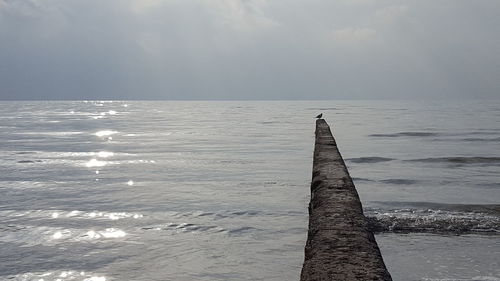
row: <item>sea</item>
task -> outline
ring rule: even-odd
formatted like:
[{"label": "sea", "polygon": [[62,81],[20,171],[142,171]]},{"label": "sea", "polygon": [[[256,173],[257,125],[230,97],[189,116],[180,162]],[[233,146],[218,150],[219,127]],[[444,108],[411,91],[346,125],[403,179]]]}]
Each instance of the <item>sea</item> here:
[{"label": "sea", "polygon": [[394,280],[449,281],[500,281],[500,100],[438,101],[346,101],[0,101],[0,280],[37,281],[186,280],[298,280],[303,262],[308,222],[315,116],[321,113],[330,126],[356,186],[385,262]]}]

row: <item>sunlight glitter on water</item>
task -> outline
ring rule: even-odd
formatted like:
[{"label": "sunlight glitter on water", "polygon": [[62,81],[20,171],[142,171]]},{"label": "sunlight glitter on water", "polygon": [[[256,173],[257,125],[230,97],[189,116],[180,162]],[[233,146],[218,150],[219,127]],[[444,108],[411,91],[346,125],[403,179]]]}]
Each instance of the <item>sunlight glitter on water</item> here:
[{"label": "sunlight glitter on water", "polygon": [[89,239],[109,238],[121,238],[126,236],[126,232],[122,230],[114,228],[108,228],[103,231],[97,231],[91,230],[87,232],[86,232],[84,236],[91,238]]},{"label": "sunlight glitter on water", "polygon": [[114,134],[118,133],[118,131],[110,130],[102,130],[95,133],[95,135],[99,137],[109,136]]},{"label": "sunlight glitter on water", "polygon": [[91,160],[85,163],[85,166],[89,168],[92,167],[102,167],[108,164],[108,162],[106,161],[102,161],[95,159],[91,159]]},{"label": "sunlight glitter on water", "polygon": [[11,210],[13,211],[0,211],[0,216],[7,218],[19,219],[23,218],[36,220],[45,219],[58,219],[62,220],[67,219],[103,219],[116,220],[127,219],[131,218],[136,219],[142,218],[145,216],[143,214],[134,212],[111,212],[97,211],[97,210],[89,212],[77,210],[70,211],[60,210],[39,210],[17,211]]},{"label": "sunlight glitter on water", "polygon": [[101,151],[97,153],[97,156],[101,158],[105,158],[113,156],[115,154],[112,152],[105,151]]},{"label": "sunlight glitter on water", "polygon": [[126,237],[127,233],[121,229],[115,228],[107,228],[103,230],[90,230],[83,232],[80,230],[72,230],[66,229],[53,232],[47,240],[65,240],[62,242],[78,242],[91,240],[104,239],[114,239]]},{"label": "sunlight glitter on water", "polygon": [[63,234],[62,236],[62,232],[58,231],[57,232],[53,234],[53,239],[58,239],[62,238]]},{"label": "sunlight glitter on water", "polygon": [[8,276],[7,280],[22,281],[83,281],[106,281],[107,279],[106,277],[89,274],[84,271],[68,270],[63,271],[43,272],[33,272],[25,273],[13,276]]},{"label": "sunlight glitter on water", "polygon": [[[4,171],[0,184],[0,280],[70,280],[85,281],[122,280],[297,280],[303,260],[303,250],[307,229],[307,211],[314,132],[313,117],[321,110],[330,124],[354,177],[363,204],[371,209],[385,226],[396,222],[413,229],[436,219],[441,227],[461,226],[462,222],[495,223],[498,218],[453,216],[449,218],[443,213],[392,214],[392,210],[410,208],[407,201],[429,201],[440,203],[436,209],[441,210],[442,203],[498,204],[498,161],[483,161],[499,156],[497,143],[489,140],[499,138],[497,106],[493,112],[482,106],[461,105],[454,108],[451,104],[433,106],[405,104],[405,112],[390,110],[403,107],[392,102],[246,102],[242,103],[154,102],[130,102],[128,108],[122,103],[104,103],[92,101],[88,104],[78,102],[20,103],[0,106],[2,124],[0,165]],[[376,236],[394,280],[454,280],[458,278],[469,281],[474,276],[499,276],[496,240],[481,236],[475,237],[426,235],[422,237],[384,233]],[[488,129],[489,135],[474,133],[479,142],[459,133]],[[381,207],[380,201],[402,204]],[[70,269],[77,271],[62,278],[61,273]],[[412,206],[418,211],[430,208],[425,206]],[[26,273],[35,273],[28,278],[19,277]],[[54,273],[49,276],[39,276],[48,271]],[[84,269],[88,274],[77,276]]]}]

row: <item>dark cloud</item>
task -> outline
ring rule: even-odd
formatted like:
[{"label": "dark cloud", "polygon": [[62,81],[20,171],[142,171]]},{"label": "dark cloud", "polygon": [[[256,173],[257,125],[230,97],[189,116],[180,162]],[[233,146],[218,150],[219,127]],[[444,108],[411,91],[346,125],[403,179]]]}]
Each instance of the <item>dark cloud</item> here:
[{"label": "dark cloud", "polygon": [[441,1],[421,0],[406,1],[386,0],[309,0],[111,0],[105,1],[71,0],[0,0],[0,99],[280,99],[391,98],[497,98],[500,90],[500,3],[496,0],[445,0]]}]

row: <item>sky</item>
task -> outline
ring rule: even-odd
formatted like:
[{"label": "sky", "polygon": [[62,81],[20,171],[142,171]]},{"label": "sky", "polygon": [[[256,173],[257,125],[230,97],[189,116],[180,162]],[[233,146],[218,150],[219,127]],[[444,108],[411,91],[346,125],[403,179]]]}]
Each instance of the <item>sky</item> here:
[{"label": "sky", "polygon": [[154,99],[165,100],[238,100],[395,99],[481,99],[500,98],[500,0],[177,0],[0,0],[0,100]]}]

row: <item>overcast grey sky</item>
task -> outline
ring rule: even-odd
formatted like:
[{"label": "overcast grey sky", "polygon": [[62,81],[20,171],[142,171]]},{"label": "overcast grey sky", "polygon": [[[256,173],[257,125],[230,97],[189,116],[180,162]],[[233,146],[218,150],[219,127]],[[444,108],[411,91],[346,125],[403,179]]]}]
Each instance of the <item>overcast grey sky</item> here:
[{"label": "overcast grey sky", "polygon": [[0,99],[283,99],[476,98],[500,98],[500,0],[167,0],[0,0]]}]

